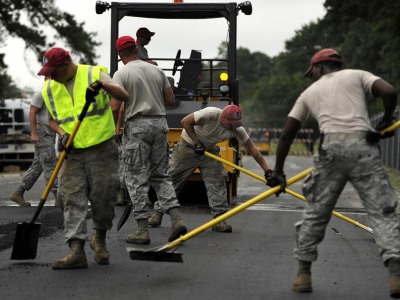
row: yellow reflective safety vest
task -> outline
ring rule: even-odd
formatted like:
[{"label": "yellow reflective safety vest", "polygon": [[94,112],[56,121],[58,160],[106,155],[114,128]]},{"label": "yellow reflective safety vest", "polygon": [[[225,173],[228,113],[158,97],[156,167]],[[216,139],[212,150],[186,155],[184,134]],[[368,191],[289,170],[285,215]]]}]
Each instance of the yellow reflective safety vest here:
[{"label": "yellow reflective safety vest", "polygon": [[[43,99],[51,117],[55,120],[62,130],[67,133],[71,134],[86,101],[85,96],[88,85],[99,79],[101,71],[107,74],[107,68],[99,66],[79,65],[76,73],[73,90],[73,98],[69,93],[65,85],[52,80],[47,80],[44,84],[42,92]],[[85,117],[80,125],[79,129],[73,141],[73,148],[87,148],[96,145],[109,139],[113,136],[115,129],[114,121],[109,102],[110,100],[108,94],[103,93],[102,89],[95,98],[95,102],[90,105]]]}]

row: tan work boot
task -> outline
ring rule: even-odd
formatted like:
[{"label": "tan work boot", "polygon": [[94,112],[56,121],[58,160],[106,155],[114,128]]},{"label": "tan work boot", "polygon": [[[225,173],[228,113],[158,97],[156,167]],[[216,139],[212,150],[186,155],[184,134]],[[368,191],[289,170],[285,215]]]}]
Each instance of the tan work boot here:
[{"label": "tan work boot", "polygon": [[150,238],[148,228],[148,219],[137,219],[138,229],[136,232],[127,236],[126,242],[136,244],[150,244]]},{"label": "tan work boot", "polygon": [[389,287],[390,295],[392,298],[400,298],[400,276],[396,275],[391,275],[390,278],[390,283]]},{"label": "tan work boot", "polygon": [[87,268],[88,266],[86,256],[84,249],[84,241],[82,240],[74,239],[69,242],[70,251],[68,255],[67,255],[63,258],[54,262],[52,266],[53,269],[58,270],[72,269],[83,268]]},{"label": "tan work boot", "polygon": [[307,293],[312,292],[311,274],[307,273],[299,273],[296,278],[293,284],[293,290],[296,292],[303,293]]},{"label": "tan work boot", "polygon": [[400,259],[398,258],[391,258],[384,263],[388,267],[390,274],[389,290],[391,298],[400,298]]},{"label": "tan work boot", "polygon": [[26,201],[25,200],[23,196],[24,192],[19,191],[15,191],[10,195],[9,199],[16,203],[20,206],[22,207],[26,207],[31,206],[31,203]]},{"label": "tan work boot", "polygon": [[91,248],[95,253],[94,259],[97,263],[101,265],[105,265],[109,264],[109,258],[110,256],[106,246],[106,230],[96,230],[96,234],[95,235],[92,239],[90,244]]},{"label": "tan work boot", "polygon": [[171,233],[168,239],[169,242],[173,241],[180,237],[182,235],[186,234],[187,230],[187,229],[183,222],[179,208],[176,207],[169,210],[168,212],[171,218],[172,228]]},{"label": "tan work boot", "polygon": [[158,212],[155,213],[155,214],[148,219],[148,225],[152,227],[158,227],[160,226],[162,222],[163,214]]},{"label": "tan work boot", "polygon": [[[227,224],[225,221],[221,221],[221,222],[217,224],[212,227],[212,231],[221,232],[225,232],[229,233],[232,232],[232,226]],[[220,215],[218,215],[214,217],[214,219],[218,217]]]}]

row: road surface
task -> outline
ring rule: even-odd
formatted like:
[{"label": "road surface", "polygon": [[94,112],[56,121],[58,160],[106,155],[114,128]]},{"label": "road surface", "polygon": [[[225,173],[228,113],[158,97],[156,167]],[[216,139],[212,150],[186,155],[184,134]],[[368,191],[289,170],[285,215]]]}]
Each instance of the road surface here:
[{"label": "road surface", "polygon": [[[51,269],[52,262],[68,253],[61,227],[61,213],[51,198],[43,210],[39,220],[42,224],[37,259],[24,261],[9,260],[17,221],[29,221],[37,207],[21,208],[13,205],[8,199],[9,194],[15,189],[21,177],[21,173],[11,174],[2,173],[0,177],[0,299],[144,299],[200,300],[207,299],[305,299],[310,300],[319,299],[388,299],[388,272],[383,266],[373,234],[333,216],[324,240],[319,248],[320,254],[318,261],[313,264],[312,273],[314,293],[308,294],[298,294],[290,290],[298,267],[293,257],[294,237],[294,223],[301,220],[301,213],[305,203],[290,195],[272,196],[227,220],[233,227],[233,233],[219,233],[208,230],[186,241],[178,250],[183,256],[184,263],[174,263],[131,260],[127,252],[125,238],[136,229],[131,217],[119,232],[114,226],[108,233],[107,241],[111,256],[110,265],[100,266],[93,261],[93,252],[87,244],[85,248],[89,264],[89,269],[57,271]],[[347,186],[335,210],[368,226],[368,221],[358,198],[351,186]],[[211,220],[208,208],[205,202],[182,206],[184,220],[189,231]],[[245,174],[241,174],[238,195],[234,205],[242,203],[264,192],[267,188],[265,184]],[[149,248],[167,244],[171,221],[166,215],[160,228],[150,228],[151,242]],[[290,177],[312,166],[312,157],[289,157],[285,168],[286,174]],[[33,190],[26,193],[26,198],[37,205],[44,188],[44,181],[42,177]],[[243,167],[262,176],[261,170],[251,157],[245,156]],[[288,187],[301,195],[301,182]],[[115,225],[124,208],[116,207]],[[267,162],[273,167],[275,156],[266,156]],[[90,218],[87,229],[93,234]]]}]

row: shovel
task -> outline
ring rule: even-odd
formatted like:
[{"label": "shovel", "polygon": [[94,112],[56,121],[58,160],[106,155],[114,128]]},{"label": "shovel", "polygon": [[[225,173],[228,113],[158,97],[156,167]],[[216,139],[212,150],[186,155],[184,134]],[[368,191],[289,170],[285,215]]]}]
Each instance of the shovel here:
[{"label": "shovel", "polygon": [[[216,160],[220,162],[228,165],[240,171],[261,181],[267,184],[267,180],[265,178],[234,164],[217,156],[206,151],[205,150],[205,155]],[[373,233],[373,230],[369,227],[358,222],[335,211],[332,211],[332,214],[337,217],[352,224],[361,228],[369,232],[369,233]],[[285,192],[305,202],[307,202],[306,198],[303,196],[297,193],[286,188]]]},{"label": "shovel", "polygon": [[80,114],[68,141],[66,147],[61,154],[50,179],[41,197],[41,200],[33,217],[29,223],[25,222],[19,222],[17,225],[16,234],[12,251],[11,260],[18,260],[35,259],[36,257],[41,223],[37,223],[36,221],[43,207],[52,186],[67,155],[67,150],[72,146],[73,140],[82,122],[93,99],[86,99],[85,104]]},{"label": "shovel", "polygon": [[129,202],[128,203],[125,207],[120,219],[117,225],[117,231],[119,231],[128,219],[133,209],[133,205],[129,195],[127,191],[125,189],[125,198],[129,198]]},{"label": "shovel", "polygon": [[[280,186],[277,186],[239,205],[223,214],[220,215],[214,219],[196,228],[177,239],[163,246],[151,249],[145,250],[132,247],[127,247],[127,251],[129,254],[131,259],[136,260],[156,261],[171,262],[183,262],[182,255],[181,253],[167,252],[171,250],[174,250],[186,241],[195,236],[217,224],[255,204],[279,191]],[[287,180],[287,185],[290,185],[298,181],[306,176],[311,172],[312,168],[310,168],[302,172]]]}]

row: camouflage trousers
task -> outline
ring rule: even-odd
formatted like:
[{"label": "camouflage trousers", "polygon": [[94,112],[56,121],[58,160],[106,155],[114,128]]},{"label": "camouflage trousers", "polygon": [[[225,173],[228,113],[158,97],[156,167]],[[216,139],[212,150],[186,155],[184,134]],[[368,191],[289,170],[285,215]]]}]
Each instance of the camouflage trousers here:
[{"label": "camouflage trousers", "polygon": [[338,199],[347,182],[351,183],[357,191],[369,217],[370,226],[373,230],[376,243],[379,247],[380,253],[384,262],[391,258],[400,258],[400,238],[399,223],[395,209],[397,205],[397,195],[387,178],[381,158],[378,145],[370,145],[363,139],[359,140],[353,139],[344,141],[336,141],[323,144],[319,154],[314,157],[315,168],[303,184],[303,192],[308,201],[303,217],[303,221],[296,224],[296,241],[295,256],[298,260],[309,261],[316,261],[318,255],[317,246],[324,238],[326,228]]},{"label": "camouflage trousers", "polygon": [[[180,193],[191,174],[198,168],[200,171],[206,187],[209,205],[213,216],[216,216],[227,211],[228,209],[227,193],[225,177],[227,176],[226,170],[221,163],[204,155],[195,154],[191,148],[187,147],[187,143],[181,139],[175,146],[171,158],[168,171],[170,175],[177,193]],[[219,147],[216,147],[206,150],[213,154],[219,156]],[[160,211],[157,201],[154,207],[156,211]]]},{"label": "camouflage trousers", "polygon": [[168,162],[168,147],[167,138],[168,126],[165,118],[139,118],[128,121],[125,125],[123,139],[123,159],[125,182],[130,198],[133,203],[133,210],[135,219],[146,219],[151,216],[150,211],[151,203],[148,196],[149,187],[152,186],[156,193],[163,214],[172,208],[180,206],[170,177],[167,172]]},{"label": "camouflage trousers", "polygon": [[118,167],[118,151],[116,143],[112,138],[102,143],[85,149],[72,149],[63,164],[61,171],[59,190],[59,196],[64,206],[64,216],[65,234],[66,242],[72,239],[86,240],[87,236],[87,230],[86,217],[88,209],[88,203],[90,203],[92,210],[93,228],[97,230],[111,229],[114,216],[114,207],[113,202],[117,195],[119,186]]},{"label": "camouflage trousers", "polygon": [[[39,138],[39,143],[35,145],[35,155],[31,165],[25,173],[21,181],[20,187],[26,190],[30,190],[43,172],[46,182],[49,181],[57,163],[57,159],[55,151],[55,142],[56,136],[55,132],[51,130],[49,126],[40,124],[38,124],[37,130]],[[57,197],[58,182],[57,177],[52,186],[51,190],[55,197]]]}]

